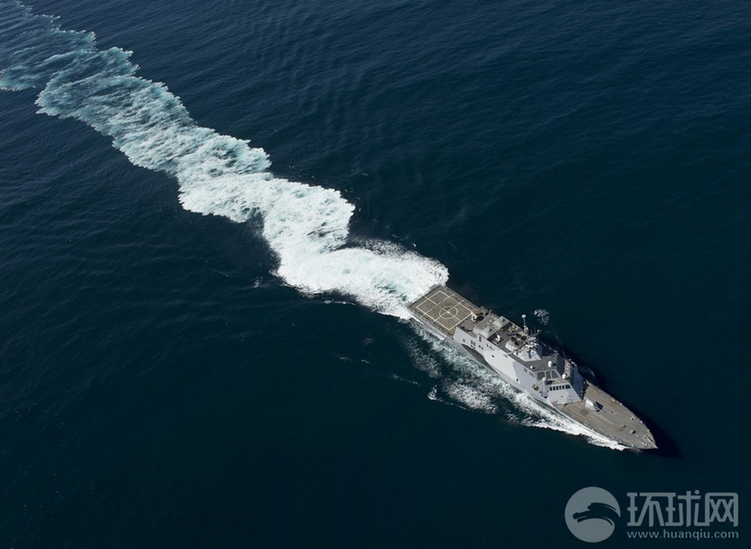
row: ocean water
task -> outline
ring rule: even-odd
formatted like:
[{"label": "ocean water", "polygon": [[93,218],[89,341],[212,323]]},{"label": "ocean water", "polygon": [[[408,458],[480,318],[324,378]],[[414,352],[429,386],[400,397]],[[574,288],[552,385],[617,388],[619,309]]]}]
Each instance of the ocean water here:
[{"label": "ocean water", "polygon": [[[0,1],[0,547],[458,547],[581,546],[563,521],[566,502],[580,488],[597,485],[623,498],[627,492],[732,492],[742,501],[738,539],[630,540],[622,523],[604,546],[738,546],[744,544],[745,502],[751,493],[745,352],[749,340],[751,205],[751,6],[746,2],[534,2],[444,1],[214,2]],[[661,451],[641,454],[620,450],[549,414],[406,322],[405,305],[435,284],[444,283],[518,322],[523,314],[653,426]]]}]

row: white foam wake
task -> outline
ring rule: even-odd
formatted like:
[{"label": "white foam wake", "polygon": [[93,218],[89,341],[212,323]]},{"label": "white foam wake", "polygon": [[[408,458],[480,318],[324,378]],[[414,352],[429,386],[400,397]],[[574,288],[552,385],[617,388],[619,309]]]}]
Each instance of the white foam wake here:
[{"label": "white foam wake", "polygon": [[[0,0],[0,90],[41,89],[36,101],[40,113],[79,120],[111,138],[114,147],[123,152],[134,165],[172,175],[179,181],[179,200],[187,210],[206,215],[216,215],[241,223],[258,216],[262,221],[262,234],[277,259],[275,274],[286,283],[307,294],[336,293],[347,295],[377,312],[408,319],[406,304],[448,279],[447,269],[439,263],[386,241],[353,241],[348,234],[354,208],[338,191],[273,177],[266,152],[246,142],[197,125],[181,102],[165,85],[136,76],[138,67],[130,62],[130,52],[117,48],[98,50],[94,33],[61,30],[54,17],[34,15],[18,1]],[[561,420],[528,398],[457,353],[441,346],[440,351],[463,375],[443,380],[442,391],[449,399],[471,409],[495,413],[497,395],[501,395],[536,418],[523,423],[586,435],[597,444],[597,437]],[[424,363],[434,377],[439,376],[437,363],[428,357]],[[430,394],[438,400],[437,389]]]},{"label": "white foam wake", "polygon": [[277,259],[275,274],[288,284],[307,294],[342,293],[380,313],[407,318],[406,304],[448,278],[447,269],[438,262],[384,241],[353,241],[349,237],[349,224],[355,208],[338,191],[274,177],[265,150],[251,147],[249,143],[197,125],[178,98],[162,84],[136,76],[138,67],[129,61],[131,53],[117,48],[97,50],[94,34],[62,31],[53,18],[34,16],[18,2],[2,2],[9,16],[2,20],[2,39],[0,87],[9,91],[35,87],[42,88],[36,102],[43,114],[81,120],[101,133],[111,137],[114,145],[135,165],[170,174],[178,179],[181,204],[188,210],[202,214],[222,216],[236,222],[244,222],[256,216],[262,220],[262,234]]}]

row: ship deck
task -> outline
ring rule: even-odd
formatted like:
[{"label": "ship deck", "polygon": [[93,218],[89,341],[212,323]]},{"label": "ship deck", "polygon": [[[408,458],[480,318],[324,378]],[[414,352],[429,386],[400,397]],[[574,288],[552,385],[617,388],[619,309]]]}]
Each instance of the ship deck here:
[{"label": "ship deck", "polygon": [[480,310],[478,307],[445,286],[437,286],[409,306],[410,310],[432,326],[447,335],[452,336],[457,326],[470,317],[473,311]]},{"label": "ship deck", "polygon": [[[595,385],[587,383],[583,400],[578,402],[555,406],[559,411],[591,429],[619,442],[623,445],[637,449],[652,449],[656,447],[653,435],[641,420],[623,404]],[[603,407],[597,411],[587,407],[585,398],[597,403]]]},{"label": "ship deck", "polygon": [[[650,449],[656,447],[653,435],[640,419],[624,405],[595,385],[587,382],[585,389],[584,397],[581,401],[554,406],[558,411],[590,429],[609,438],[617,441],[625,446],[640,449]],[[474,322],[473,313],[487,312],[445,286],[437,286],[408,306],[416,319],[448,337],[453,337],[456,327],[465,322]],[[486,364],[483,358],[473,350],[466,348],[468,352],[472,353],[480,364]],[[586,399],[598,404],[602,408],[594,410],[586,406]],[[549,358],[546,354],[538,362],[543,363]],[[471,330],[471,326],[466,326],[467,331]],[[520,357],[513,355],[515,360]]]}]

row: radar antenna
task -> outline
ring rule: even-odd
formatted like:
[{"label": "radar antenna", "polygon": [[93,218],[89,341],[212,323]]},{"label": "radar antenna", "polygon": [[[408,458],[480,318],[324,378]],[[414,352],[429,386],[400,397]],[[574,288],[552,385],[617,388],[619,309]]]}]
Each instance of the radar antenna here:
[{"label": "radar antenna", "polygon": [[528,348],[530,355],[531,355],[532,350],[536,348],[538,344],[538,337],[541,331],[539,330],[530,329],[526,322],[526,314],[522,314],[523,323],[523,327],[525,332],[528,336],[526,343],[526,347]]},{"label": "radar antenna", "polygon": [[537,336],[539,332],[535,332],[533,331],[528,338],[526,344],[531,356],[532,351],[536,349],[538,344],[538,341]]}]

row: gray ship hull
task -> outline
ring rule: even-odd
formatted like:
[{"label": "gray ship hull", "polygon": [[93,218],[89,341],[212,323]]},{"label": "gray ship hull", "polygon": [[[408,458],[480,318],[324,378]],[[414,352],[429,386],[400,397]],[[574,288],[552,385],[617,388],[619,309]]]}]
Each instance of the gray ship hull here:
[{"label": "gray ship hull", "polygon": [[520,327],[507,319],[475,305],[446,286],[438,286],[408,306],[414,321],[435,337],[454,346],[480,365],[488,369],[516,389],[523,392],[550,409],[608,440],[628,448],[642,450],[657,448],[653,435],[640,419],[623,404],[580,374],[576,365],[557,350],[542,342],[525,327]]}]

